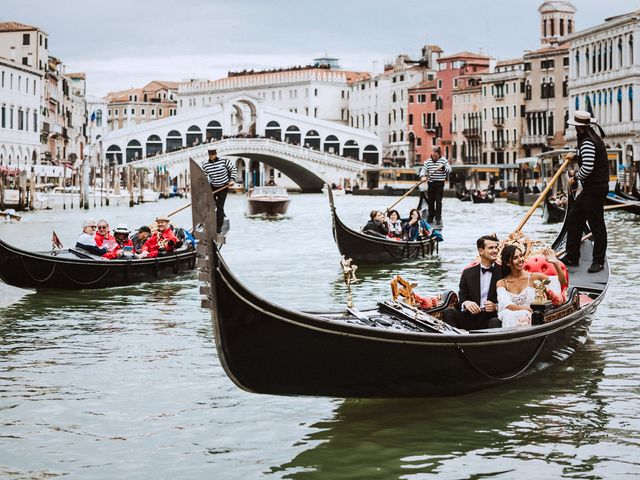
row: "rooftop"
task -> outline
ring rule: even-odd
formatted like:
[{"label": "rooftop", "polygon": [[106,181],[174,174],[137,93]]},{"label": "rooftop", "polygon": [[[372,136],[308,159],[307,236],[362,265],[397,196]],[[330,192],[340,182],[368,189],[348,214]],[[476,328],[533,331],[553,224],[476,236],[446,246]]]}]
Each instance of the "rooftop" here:
[{"label": "rooftop", "polygon": [[24,31],[28,31],[39,30],[39,28],[37,27],[13,21],[7,22],[0,22],[0,31],[3,32]]}]

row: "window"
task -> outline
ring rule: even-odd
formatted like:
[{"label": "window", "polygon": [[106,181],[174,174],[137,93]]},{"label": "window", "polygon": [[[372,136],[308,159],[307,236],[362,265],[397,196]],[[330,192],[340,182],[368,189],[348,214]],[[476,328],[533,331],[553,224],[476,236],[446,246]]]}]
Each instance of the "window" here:
[{"label": "window", "polygon": [[103,116],[101,108],[96,111],[96,125],[97,127],[101,127],[102,125]]},{"label": "window", "polygon": [[158,114],[159,116],[163,116],[163,109],[161,108],[158,109]]},{"label": "window", "polygon": [[442,89],[442,81],[443,80],[439,79],[437,81],[437,87],[438,89]]},{"label": "window", "polygon": [[568,57],[563,57],[563,66],[569,66],[569,57],[567,56]]},{"label": "window", "polygon": [[413,114],[409,114],[408,117],[408,125],[412,126],[413,124]]},{"label": "window", "polygon": [[36,132],[37,132],[37,123],[38,117],[37,112],[34,111],[33,114],[33,131]]},{"label": "window", "polygon": [[413,95],[409,95],[408,102],[409,103],[411,104],[414,103],[414,99]]},{"label": "window", "polygon": [[1,108],[1,123],[0,123],[2,128],[6,128],[6,107],[3,105]]},{"label": "window", "polygon": [[22,64],[27,66],[29,65],[28,58],[29,57],[22,57]]},{"label": "window", "polygon": [[27,33],[23,34],[23,43],[21,43],[25,46],[30,45],[31,35],[30,33]]},{"label": "window", "polygon": [[316,96],[317,98],[318,94],[318,89],[316,89],[318,88],[314,89],[314,96]]}]

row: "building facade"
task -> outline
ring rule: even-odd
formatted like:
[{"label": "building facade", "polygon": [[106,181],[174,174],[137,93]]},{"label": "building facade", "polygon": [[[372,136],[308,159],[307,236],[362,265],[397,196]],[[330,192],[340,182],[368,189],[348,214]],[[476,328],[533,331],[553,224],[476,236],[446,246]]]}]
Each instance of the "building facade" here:
[{"label": "building facade", "polygon": [[[569,85],[569,116],[576,110],[586,110],[596,117],[607,135],[605,141],[609,147],[622,148],[627,162],[640,160],[640,112],[638,108],[638,102],[634,102],[635,92],[640,92],[640,58],[634,44],[634,39],[640,38],[640,11],[605,19],[603,23],[576,33],[570,37],[571,45],[569,55],[570,62]],[[567,139],[571,141],[575,140],[575,128],[567,129]]]},{"label": "building facade", "polygon": [[37,163],[40,156],[40,99],[42,88],[42,74],[37,70],[25,65],[0,57],[0,165],[20,167]]},{"label": "building facade", "polygon": [[107,111],[107,127],[112,130],[128,127],[151,121],[169,117],[177,114],[177,102],[178,82],[153,80],[143,87],[114,92],[107,94],[106,99],[108,106]]},{"label": "building facade", "polygon": [[437,90],[434,105],[436,111],[438,132],[439,132],[437,143],[441,146],[443,154],[447,158],[451,156],[453,143],[452,127],[453,123],[453,92],[459,85],[463,87],[472,83],[467,83],[466,77],[479,78],[481,74],[489,71],[490,58],[488,56],[469,52],[462,52],[437,59],[438,69],[436,76],[436,86]]},{"label": "building facade", "polygon": [[432,105],[436,97],[436,80],[426,80],[408,90],[408,129],[410,156],[413,160],[415,164],[422,164],[428,157],[432,151],[438,137],[436,115],[435,109]]},{"label": "building facade", "polygon": [[11,21],[9,22],[0,22],[0,57],[3,57],[15,63],[33,68],[40,71],[46,71],[49,53],[48,46],[48,34],[36,27],[17,22]]},{"label": "building facade", "polygon": [[369,73],[345,71],[335,68],[336,64],[332,62],[309,66],[279,69],[268,71],[255,71],[229,72],[228,77],[216,80],[192,80],[180,83],[178,90],[178,112],[184,113],[208,107],[226,99],[241,94],[248,94],[254,96],[275,107],[289,112],[335,122],[347,125],[348,118],[349,86],[351,82],[369,77]]},{"label": "building facade", "polygon": [[494,71],[483,76],[482,97],[482,114],[483,118],[482,137],[483,150],[482,157],[482,164],[502,164],[515,163],[516,159],[522,155],[521,138],[522,140],[525,109],[524,94],[525,84],[524,62],[521,58],[497,62]]},{"label": "building facade", "polygon": [[483,126],[482,115],[482,86],[480,80],[461,83],[454,89],[451,96],[452,100],[452,120],[451,135],[452,141],[450,157],[450,164],[480,164],[482,156],[482,130]]}]

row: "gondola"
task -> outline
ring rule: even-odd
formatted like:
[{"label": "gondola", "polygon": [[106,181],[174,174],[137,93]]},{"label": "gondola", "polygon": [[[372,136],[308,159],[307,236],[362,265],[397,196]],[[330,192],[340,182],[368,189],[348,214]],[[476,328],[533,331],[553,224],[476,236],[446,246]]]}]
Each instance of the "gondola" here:
[{"label": "gondola", "polygon": [[52,252],[37,253],[23,250],[0,240],[0,280],[9,285],[25,289],[46,290],[65,290],[98,289],[150,282],[191,272],[195,269],[195,251],[192,249],[180,251],[156,258],[146,259],[132,259],[106,260],[73,248]]},{"label": "gondola", "polygon": [[640,200],[635,199],[632,195],[622,192],[616,183],[616,186],[614,192],[609,192],[605,202],[610,208],[614,205],[617,210],[624,210],[636,214],[640,214]]},{"label": "gondola", "polygon": [[566,214],[566,208],[559,205],[556,200],[553,196],[549,195],[545,200],[542,214],[544,222],[548,224],[559,223],[563,222]]},{"label": "gondola", "polygon": [[[442,301],[428,313],[413,310],[397,302],[387,301],[365,310],[348,309],[339,312],[311,313],[297,311],[279,306],[253,293],[231,272],[211,238],[215,225],[206,202],[213,202],[205,177],[200,178],[199,165],[191,163],[192,190],[195,197],[206,199],[193,211],[194,223],[204,223],[203,242],[198,246],[202,279],[208,279],[209,286],[200,289],[206,296],[202,304],[211,309],[218,356],[227,374],[236,385],[250,392],[270,394],[346,397],[415,397],[456,395],[508,382],[545,369],[566,359],[586,341],[593,316],[606,291],[609,278],[609,266],[597,274],[588,274],[585,269],[591,254],[591,243],[583,242],[581,267],[569,267],[572,289],[567,303],[548,312],[544,318],[549,322],[526,328],[455,332],[436,319],[443,309],[457,300],[452,292],[442,297]],[[553,246],[557,250],[563,248],[564,228]]]},{"label": "gondola", "polygon": [[352,258],[356,264],[384,264],[404,262],[427,258],[438,252],[438,243],[434,237],[417,241],[395,240],[381,235],[367,234],[350,229],[340,219],[337,214],[331,189],[329,187],[328,192],[332,216],[333,230],[333,235],[340,253],[348,258]]},{"label": "gondola", "polygon": [[470,196],[472,203],[493,203],[495,200],[495,195],[492,193],[487,191],[484,195],[479,191],[473,191]]}]

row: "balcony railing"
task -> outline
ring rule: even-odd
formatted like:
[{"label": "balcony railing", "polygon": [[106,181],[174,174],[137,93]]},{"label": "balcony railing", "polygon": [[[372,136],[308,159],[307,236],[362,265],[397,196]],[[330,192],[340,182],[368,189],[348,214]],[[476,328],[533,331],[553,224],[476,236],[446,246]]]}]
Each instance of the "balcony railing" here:
[{"label": "balcony railing", "polygon": [[502,151],[504,150],[506,146],[506,142],[501,140],[497,141],[492,141],[491,144],[493,150],[498,151]]},{"label": "balcony railing", "polygon": [[492,119],[493,125],[497,127],[503,127],[504,125],[504,118],[498,117],[496,117]]},{"label": "balcony railing", "polygon": [[521,141],[522,145],[546,145],[547,143],[547,137],[544,135],[523,135]]},{"label": "balcony railing", "polygon": [[436,126],[431,124],[423,124],[422,126],[425,131],[430,132],[435,132],[436,128]]},{"label": "balcony railing", "polygon": [[464,136],[469,137],[480,137],[481,135],[481,129],[479,128],[464,128],[462,132]]}]

